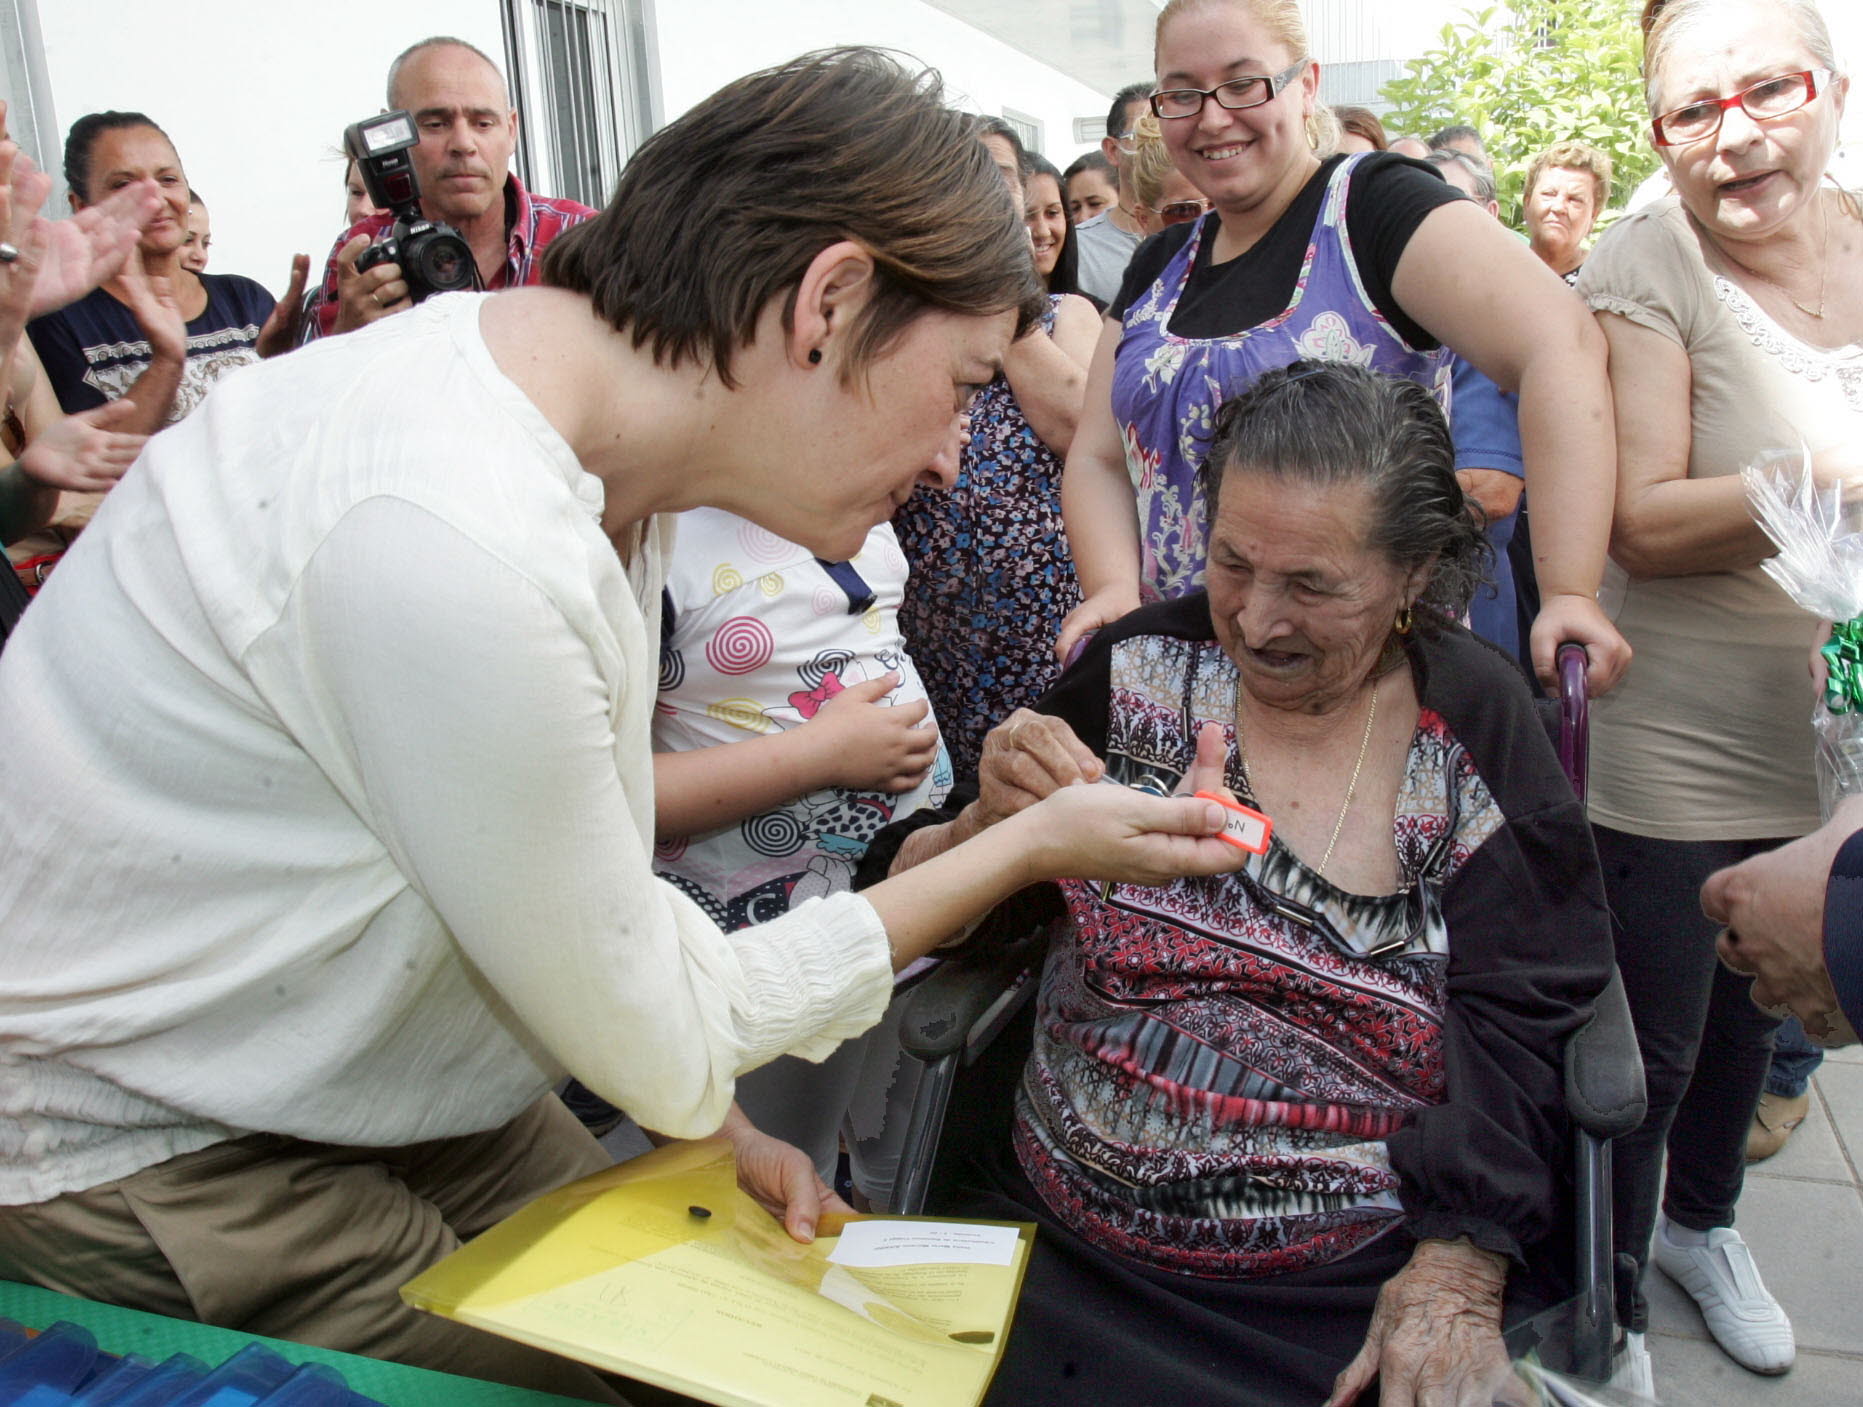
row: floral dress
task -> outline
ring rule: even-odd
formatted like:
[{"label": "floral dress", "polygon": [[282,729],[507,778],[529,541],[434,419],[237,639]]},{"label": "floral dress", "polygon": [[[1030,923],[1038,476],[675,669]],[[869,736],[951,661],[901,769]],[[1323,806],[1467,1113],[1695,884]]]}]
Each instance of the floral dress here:
[{"label": "floral dress", "polygon": [[[975,778],[984,735],[1002,717],[1042,695],[1059,673],[1052,649],[1062,621],[1082,599],[1060,514],[1061,458],[1036,435],[1001,373],[978,395],[971,412],[971,441],[961,458],[957,484],[951,492],[921,489],[898,511],[892,522],[911,569],[898,619],[910,654],[919,668],[960,782]],[[1045,332],[1053,336],[1057,296],[1043,319]]]},{"label": "floral dress", "polygon": [[1144,600],[1171,599],[1201,587],[1205,561],[1205,503],[1200,471],[1218,407],[1269,369],[1303,359],[1346,361],[1420,382],[1448,412],[1451,362],[1446,351],[1412,348],[1374,305],[1360,278],[1346,219],[1352,171],[1362,158],[1354,155],[1340,162],[1331,175],[1289,306],[1269,321],[1219,338],[1179,338],[1167,330],[1191,277],[1202,242],[1220,229],[1217,214],[1207,215],[1155,283],[1127,308],[1114,370],[1112,405],[1136,492],[1141,530],[1141,595]]}]

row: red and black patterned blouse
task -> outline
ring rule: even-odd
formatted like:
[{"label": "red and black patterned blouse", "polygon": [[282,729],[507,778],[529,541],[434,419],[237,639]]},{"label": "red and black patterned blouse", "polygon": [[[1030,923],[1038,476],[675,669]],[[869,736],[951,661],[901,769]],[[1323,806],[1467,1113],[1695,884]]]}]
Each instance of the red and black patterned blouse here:
[{"label": "red and black patterned blouse", "polygon": [[[1044,971],[1034,1048],[1018,1098],[1015,1140],[1021,1166],[1050,1208],[1090,1242],[1154,1266],[1202,1276],[1250,1278],[1337,1260],[1403,1222],[1416,1237],[1465,1235],[1512,1257],[1547,1231],[1566,1159],[1560,1049],[1609,975],[1611,939],[1590,835],[1516,669],[1458,627],[1412,638],[1409,657],[1421,703],[1393,825],[1405,890],[1370,899],[1339,891],[1277,843],[1243,875],[1184,880],[1163,888],[1064,883],[1068,920]],[[1213,639],[1202,593],[1137,612],[1106,632],[1043,703],[1106,759],[1112,779],[1170,791],[1192,761],[1199,724],[1223,724],[1231,744],[1229,786],[1247,794],[1233,748],[1236,672]]]}]

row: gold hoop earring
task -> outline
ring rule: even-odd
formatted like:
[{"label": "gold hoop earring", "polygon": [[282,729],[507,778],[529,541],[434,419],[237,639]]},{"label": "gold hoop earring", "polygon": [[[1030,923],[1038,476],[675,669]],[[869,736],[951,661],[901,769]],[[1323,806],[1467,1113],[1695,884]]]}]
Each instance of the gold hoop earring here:
[{"label": "gold hoop earring", "polygon": [[1401,637],[1406,637],[1412,632],[1414,621],[1413,613],[1411,605],[1406,605],[1396,616],[1394,627],[1397,635]]}]

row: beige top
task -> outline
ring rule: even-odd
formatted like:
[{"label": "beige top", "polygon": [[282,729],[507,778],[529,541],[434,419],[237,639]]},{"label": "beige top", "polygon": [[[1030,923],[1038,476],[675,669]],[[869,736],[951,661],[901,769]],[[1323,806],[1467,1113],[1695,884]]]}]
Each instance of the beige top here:
[{"label": "beige top", "polygon": [[[1593,707],[1590,810],[1597,823],[1633,834],[1682,841],[1796,836],[1819,825],[1810,717],[1814,696],[1806,663],[1819,623],[1794,605],[1759,567],[1633,582],[1614,562],[1607,567],[1602,602],[1636,653],[1623,685]],[[1772,450],[1824,447],[1863,436],[1863,345],[1825,351],[1784,332],[1737,284],[1708,266],[1699,229],[1672,195],[1620,220],[1602,237],[1576,284],[1593,309],[1611,312],[1677,341],[1689,354],[1693,379],[1689,476],[1699,478],[1737,473]]]}]

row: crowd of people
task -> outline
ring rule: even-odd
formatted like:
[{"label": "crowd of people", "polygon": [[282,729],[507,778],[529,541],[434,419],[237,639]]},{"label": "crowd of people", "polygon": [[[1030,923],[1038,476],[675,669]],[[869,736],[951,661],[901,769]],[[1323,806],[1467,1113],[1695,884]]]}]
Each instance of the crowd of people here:
[{"label": "crowd of people", "polygon": [[[1115,94],[1101,147],[1059,171],[1001,121],[951,110],[934,78],[864,49],[820,53],[734,82],[642,144],[602,211],[528,190],[510,169],[519,120],[496,62],[458,38],[422,39],[386,65],[384,107],[411,115],[423,213],[465,240],[483,292],[431,297],[394,260],[363,257],[392,227],[353,161],[322,276],[299,254],[282,295],[208,268],[209,210],[153,117],[110,110],[78,119],[64,147],[72,216],[40,218],[49,182],[0,138],[0,336],[9,396],[0,526],[14,570],[0,581],[0,1274],[81,1295],[612,1402],[644,1390],[401,1306],[398,1285],[527,1200],[608,1160],[597,1139],[626,1114],[657,1136],[729,1138],[745,1190],[806,1240],[823,1213],[890,1206],[917,1070],[897,1044],[901,992],[1031,884],[1053,930],[1011,1127],[952,1210],[1042,1227],[992,1401],[1238,1402],[1497,1399],[1509,1330],[1565,1297],[1562,1046],[1620,970],[1648,1077],[1649,1116],[1615,1163],[1620,1385],[1651,1394],[1642,1276],[1649,1260],[1694,1295],[1722,1348],[1756,1373],[1791,1367],[1793,1331],[1733,1223],[1746,1158],[1778,1147],[1863,975],[1863,955],[1787,985],[1780,887],[1863,868],[1818,813],[1807,667],[1821,627],[1771,583],[1739,471],[1784,444],[1806,444],[1820,485],[1863,476],[1863,206],[1827,178],[1848,86],[1814,0],[1652,0],[1644,9],[1644,90],[1669,192],[1624,211],[1603,152],[1570,140],[1530,160],[1516,235],[1476,128],[1394,137],[1368,109],[1327,106],[1297,0],[1169,0],[1157,19],[1154,75]],[[1589,812],[1566,784],[1535,707],[1565,641],[1586,647],[1594,732]],[[1259,850],[1221,838],[1231,804],[1273,818]]]}]

